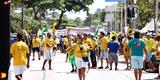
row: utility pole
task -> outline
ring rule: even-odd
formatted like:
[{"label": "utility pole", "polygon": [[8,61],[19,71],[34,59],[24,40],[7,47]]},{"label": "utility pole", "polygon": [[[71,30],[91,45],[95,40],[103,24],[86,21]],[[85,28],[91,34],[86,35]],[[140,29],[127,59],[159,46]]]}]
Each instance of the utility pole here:
[{"label": "utility pole", "polygon": [[24,0],[22,0],[21,5],[21,14],[22,20],[21,27],[23,31],[24,28]]},{"label": "utility pole", "polygon": [[119,31],[123,32],[123,4],[124,3],[120,2],[121,4],[121,8],[120,6],[121,10],[121,29],[120,27],[121,30]]},{"label": "utility pole", "polygon": [[8,77],[8,73],[10,62],[9,53],[10,55],[10,46],[9,48],[10,42],[10,6],[11,0],[1,0],[0,3],[0,12],[1,10],[0,15],[0,24],[1,22],[0,36],[3,36],[3,38],[0,38],[0,74],[1,72],[6,74],[7,75],[5,79],[1,79],[0,77],[0,80],[8,80],[7,77]]},{"label": "utility pole", "polygon": [[[125,2],[125,27],[127,27],[127,0]],[[124,29],[123,32],[125,32]]]},{"label": "utility pole", "polygon": [[156,0],[156,11],[155,24],[155,31],[157,34],[158,30],[158,8],[159,0]]}]

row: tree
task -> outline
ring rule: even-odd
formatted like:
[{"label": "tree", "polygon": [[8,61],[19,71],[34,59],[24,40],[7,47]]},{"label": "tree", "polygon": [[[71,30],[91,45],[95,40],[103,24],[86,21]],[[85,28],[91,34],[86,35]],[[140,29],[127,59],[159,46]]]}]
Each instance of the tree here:
[{"label": "tree", "polygon": [[74,21],[76,25],[76,26],[81,27],[83,23],[80,17],[77,17]]},{"label": "tree", "polygon": [[93,23],[93,17],[94,15],[89,13],[86,18],[83,22],[83,25],[86,26],[91,26]]},{"label": "tree", "polygon": [[82,25],[86,26],[90,26],[93,25],[97,26],[103,24],[101,23],[105,22],[105,18],[106,12],[104,9],[97,9],[95,13],[93,14],[88,14],[85,20],[84,19],[84,24]]},{"label": "tree", "polygon": [[154,0],[138,0],[138,4],[137,4],[139,8],[139,17],[137,23],[138,28],[140,29],[144,27],[153,17],[154,19],[154,12],[155,12],[153,7],[154,5],[153,6]]},{"label": "tree", "polygon": [[68,11],[68,12],[72,11],[77,12],[82,11],[80,10],[87,11],[88,13],[89,10],[88,5],[91,5],[93,2],[93,0],[85,0],[82,2],[77,2],[73,0],[51,0],[54,5],[53,4],[53,8],[54,8],[61,11],[61,15],[60,13],[58,24],[57,27],[61,25],[62,21],[62,16],[63,18],[64,13]]}]

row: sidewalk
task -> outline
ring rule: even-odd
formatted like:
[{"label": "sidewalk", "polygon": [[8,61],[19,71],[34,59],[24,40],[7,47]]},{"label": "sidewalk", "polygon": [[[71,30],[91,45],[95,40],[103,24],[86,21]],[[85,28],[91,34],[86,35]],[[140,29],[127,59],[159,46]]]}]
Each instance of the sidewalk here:
[{"label": "sidewalk", "polygon": [[[46,64],[46,70],[44,71],[40,68],[42,68],[43,60],[39,60],[31,61],[30,69],[26,70],[23,76],[23,80],[78,80],[78,76],[77,73],[70,73],[71,69],[71,66],[69,62],[65,62],[65,59],[66,55],[58,52],[54,59],[53,58],[52,66],[53,70],[48,70],[48,66]],[[108,69],[91,69],[87,75],[87,79],[85,80],[134,80],[134,77],[133,70],[129,71],[124,70],[126,67],[127,66],[123,63],[119,63],[117,71],[113,70],[111,71]],[[149,73],[143,72],[142,77],[143,80],[154,80],[152,79],[158,75],[154,73]],[[12,65],[10,69],[11,71],[11,79],[9,80],[17,80],[14,77],[13,67]],[[119,59],[120,62],[124,62],[123,56],[120,56]],[[101,63],[98,63],[98,67],[100,64]],[[114,70],[114,65],[113,68]]]}]

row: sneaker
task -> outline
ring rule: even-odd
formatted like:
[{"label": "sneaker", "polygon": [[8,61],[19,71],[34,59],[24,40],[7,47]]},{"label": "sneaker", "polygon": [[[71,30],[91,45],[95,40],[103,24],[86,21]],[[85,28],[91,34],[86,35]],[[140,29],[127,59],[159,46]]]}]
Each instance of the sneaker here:
[{"label": "sneaker", "polygon": [[96,66],[92,66],[91,69],[96,69]]},{"label": "sneaker", "polygon": [[45,70],[45,68],[42,68],[42,70]]},{"label": "sneaker", "polygon": [[160,75],[158,75],[158,76],[153,79],[160,79]]},{"label": "sneaker", "polygon": [[112,68],[109,69],[112,70]]},{"label": "sneaker", "polygon": [[127,70],[129,70],[129,68],[124,69]]},{"label": "sneaker", "polygon": [[110,67],[106,66],[105,69],[108,69]]},{"label": "sneaker", "polygon": [[75,71],[73,68],[71,71],[71,73]]},{"label": "sneaker", "polygon": [[116,67],[115,70],[118,70]]},{"label": "sneaker", "polygon": [[74,72],[77,72],[77,70],[74,70]]},{"label": "sneaker", "polygon": [[98,69],[103,69],[102,65],[101,67],[98,67]]},{"label": "sneaker", "polygon": [[38,58],[39,61],[41,58]]}]

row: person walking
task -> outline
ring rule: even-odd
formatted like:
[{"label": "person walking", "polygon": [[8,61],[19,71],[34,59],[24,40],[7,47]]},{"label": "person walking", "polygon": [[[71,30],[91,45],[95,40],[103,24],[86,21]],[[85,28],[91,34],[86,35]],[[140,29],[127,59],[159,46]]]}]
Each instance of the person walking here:
[{"label": "person walking", "polygon": [[79,41],[72,46],[70,45],[74,51],[75,61],[76,65],[78,70],[79,80],[85,80],[86,78],[86,73],[85,75],[87,64],[88,66],[88,60],[89,62],[88,57],[88,51],[89,47],[88,47],[87,43],[83,42],[83,38],[82,35],[78,35],[77,37],[77,41]]},{"label": "person walking", "polygon": [[34,35],[34,38],[32,40],[32,45],[33,55],[33,59],[31,60],[35,60],[35,52],[39,53],[38,54],[38,60],[42,59],[41,58],[40,49],[40,42],[41,44],[39,37],[38,39],[37,35]]},{"label": "person walking", "polygon": [[118,62],[118,50],[120,50],[119,47],[120,49],[120,44],[116,41],[116,37],[114,36],[112,36],[112,40],[108,43],[108,58],[110,66],[110,70],[112,70],[112,63],[115,62],[115,70],[117,70]]},{"label": "person walking", "polygon": [[42,70],[45,70],[45,65],[48,60],[49,62],[49,70],[52,70],[51,66],[52,58],[53,53],[52,55],[53,49],[53,48],[56,43],[51,37],[51,33],[47,33],[47,39],[46,37],[42,43],[42,45],[44,49],[43,48],[44,52],[44,57],[45,59],[43,63]]},{"label": "person walking", "polygon": [[90,55],[92,66],[91,68],[95,69],[97,66],[96,53],[97,48],[98,44],[96,38],[95,40],[94,35],[91,35],[91,40],[92,42],[91,47],[91,51]]},{"label": "person walking", "polygon": [[146,48],[146,46],[145,42],[141,39],[140,38],[140,34],[141,36],[140,32],[136,31],[134,34],[134,39],[130,40],[128,44],[127,55],[128,58],[130,50],[132,50],[131,59],[131,66],[133,70],[134,68],[134,72],[135,78],[137,80],[141,80],[142,73],[143,63],[143,53],[145,53],[146,57],[146,61],[148,57],[148,56]]},{"label": "person walking", "polygon": [[28,69],[30,65],[29,66],[30,62],[29,58],[30,60],[30,58],[28,45],[24,42],[22,40],[22,33],[18,33],[17,36],[17,41],[12,44],[10,50],[10,52],[13,58],[13,63],[15,76],[17,80],[22,80],[22,76],[27,66]]}]

